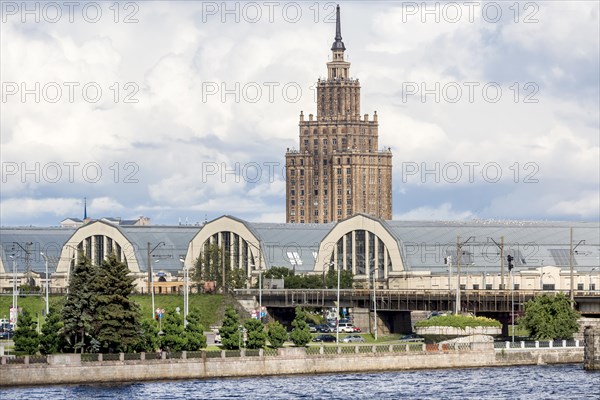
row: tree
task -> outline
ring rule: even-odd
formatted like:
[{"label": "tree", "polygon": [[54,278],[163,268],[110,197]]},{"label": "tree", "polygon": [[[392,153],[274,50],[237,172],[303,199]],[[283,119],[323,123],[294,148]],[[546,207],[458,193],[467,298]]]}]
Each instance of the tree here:
[{"label": "tree", "polygon": [[54,307],[50,307],[49,312],[47,315],[41,330],[40,345],[40,352],[43,354],[53,354],[61,352],[65,346],[64,338],[61,331],[63,326],[60,315]]},{"label": "tree", "polygon": [[196,260],[192,274],[192,279],[197,285],[198,290],[201,291],[205,282],[214,282],[216,291],[225,291],[231,288],[242,288],[246,285],[247,278],[243,269],[239,268],[231,268],[231,259],[229,251],[225,251],[215,243],[205,245],[204,249]]},{"label": "tree", "polygon": [[247,331],[247,342],[246,347],[249,349],[257,349],[264,348],[266,341],[267,336],[264,327],[263,323],[259,320],[255,319],[249,319],[244,322],[244,326]]},{"label": "tree", "polygon": [[285,267],[277,267],[275,266],[270,268],[265,272],[263,277],[269,279],[283,279],[288,276],[290,276],[292,272],[289,268]]},{"label": "tree", "polygon": [[170,351],[182,351],[186,349],[187,345],[187,339],[184,333],[184,323],[182,315],[172,310],[167,310],[165,320],[162,324],[163,334],[159,340],[160,346],[163,350]]},{"label": "tree", "polygon": [[571,300],[564,294],[560,293],[555,296],[546,295],[538,296],[527,302],[525,306],[525,315],[519,319],[519,324],[524,327],[530,332],[530,336],[537,340],[560,339],[571,339],[574,333],[578,331],[579,327],[577,323],[579,315],[571,306]]},{"label": "tree", "polygon": [[187,340],[186,351],[197,351],[203,348],[206,348],[207,343],[207,339],[204,333],[204,328],[200,321],[200,315],[197,309],[193,309],[187,316],[187,324],[185,327],[185,336]]},{"label": "tree", "polygon": [[38,353],[40,342],[40,337],[36,330],[37,322],[33,321],[31,314],[26,310],[24,310],[18,320],[18,324],[13,339],[14,341],[15,351],[31,355]]},{"label": "tree", "polygon": [[236,349],[240,347],[240,338],[241,340],[239,328],[240,327],[239,316],[233,308],[230,306],[226,309],[222,327],[221,326],[220,331],[222,346],[226,349]]},{"label": "tree", "polygon": [[284,342],[287,340],[287,332],[284,326],[277,321],[276,321],[268,325],[268,338],[272,348],[278,348],[283,347]]},{"label": "tree", "polygon": [[309,343],[312,337],[310,330],[306,321],[306,316],[304,312],[301,307],[296,307],[295,312],[296,313],[295,318],[292,322],[293,329],[291,333],[290,337],[295,346],[304,346]]},{"label": "tree", "polygon": [[127,353],[139,340],[140,323],[139,325],[140,315],[139,306],[128,297],[135,291],[134,278],[131,274],[126,264],[118,260],[115,254],[110,254],[102,262],[98,270],[96,279],[92,288],[95,293],[95,312],[92,324],[94,338],[100,342],[102,350],[110,353],[122,351]]},{"label": "tree", "polygon": [[84,350],[89,344],[91,339],[90,334],[95,313],[96,299],[96,294],[93,290],[98,268],[92,265],[89,259],[80,252],[78,257],[78,261],[71,272],[69,281],[68,292],[61,314],[61,318],[63,322],[63,335],[69,349],[75,352]]},{"label": "tree", "polygon": [[158,345],[158,331],[155,322],[147,320],[143,320],[140,325],[140,329],[138,333],[138,340],[133,347],[133,350],[137,352],[151,352],[155,351]]},{"label": "tree", "polygon": [[[349,289],[353,288],[353,275],[351,271],[340,270],[340,289]],[[328,289],[337,289],[338,274],[336,270],[329,270],[326,276],[326,283]]]}]

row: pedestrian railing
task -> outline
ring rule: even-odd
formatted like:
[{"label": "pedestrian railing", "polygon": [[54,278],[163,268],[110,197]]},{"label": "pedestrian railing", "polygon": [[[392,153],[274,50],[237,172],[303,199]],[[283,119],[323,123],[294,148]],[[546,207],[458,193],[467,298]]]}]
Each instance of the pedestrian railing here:
[{"label": "pedestrian railing", "polygon": [[578,340],[556,340],[552,341],[518,341],[514,342],[510,341],[494,342],[494,348],[497,350],[507,350],[530,349],[555,349],[578,348],[583,348],[583,342]]},{"label": "pedestrian railing", "polygon": [[[118,362],[124,363],[151,362],[173,362],[172,360],[216,359],[271,357],[286,356],[288,348],[279,349],[265,348],[261,349],[213,350],[170,352],[128,353],[86,353],[80,355],[82,363],[107,362],[111,363]],[[329,357],[338,355],[361,354],[390,354],[411,353],[432,354],[444,352],[481,351],[492,347],[492,343],[436,343],[432,344],[416,343],[394,343],[390,344],[360,344],[311,346],[298,349],[301,353],[293,353],[294,355],[303,354],[309,357]],[[542,350],[576,348],[583,348],[583,341],[575,340],[556,340],[554,341],[543,341],[493,342],[493,348],[497,351],[526,349],[531,350],[538,349]],[[2,356],[0,360],[0,368],[9,365],[26,365],[52,363],[49,356]]]}]

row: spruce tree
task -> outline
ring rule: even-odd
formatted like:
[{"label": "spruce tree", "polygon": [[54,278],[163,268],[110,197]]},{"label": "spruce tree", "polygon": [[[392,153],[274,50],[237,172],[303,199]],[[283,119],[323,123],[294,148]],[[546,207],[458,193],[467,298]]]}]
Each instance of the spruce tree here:
[{"label": "spruce tree", "polygon": [[160,346],[163,350],[176,352],[186,350],[187,346],[187,339],[184,333],[184,323],[182,315],[172,310],[167,310],[162,325],[163,334],[159,340]]},{"label": "spruce tree", "polygon": [[92,265],[89,259],[80,252],[77,264],[73,268],[70,275],[68,290],[61,316],[63,323],[63,336],[67,344],[67,348],[71,351],[75,352],[79,351],[83,352],[89,344],[91,339],[90,334],[92,327],[92,322],[95,316],[96,294],[94,291],[94,281],[97,275],[98,268]]},{"label": "spruce tree", "polygon": [[155,351],[158,345],[158,330],[154,321],[147,320],[143,320],[140,325],[140,330],[138,334],[138,341],[134,344],[133,350],[137,352],[151,352]]},{"label": "spruce tree", "polygon": [[276,348],[284,347],[282,346],[287,339],[287,332],[284,326],[277,321],[276,321],[268,325],[268,337],[271,347]]},{"label": "spruce tree", "polygon": [[126,352],[131,351],[133,347],[139,340],[140,322],[140,315],[139,306],[128,297],[134,292],[135,287],[133,283],[135,278],[129,274],[129,269],[126,264],[118,260],[115,254],[110,254],[102,262],[98,271],[94,286],[96,294],[96,312],[93,323],[93,337],[100,342],[101,350],[107,352]]},{"label": "spruce tree", "polygon": [[62,332],[63,325],[60,315],[54,307],[50,307],[49,312],[42,327],[41,332],[42,334],[40,340],[40,352],[43,354],[53,354],[61,352],[65,346],[64,339]]},{"label": "spruce tree", "polygon": [[295,319],[292,322],[293,329],[291,333],[290,337],[293,343],[297,346],[304,346],[309,343],[312,337],[310,330],[306,321],[306,315],[301,307],[296,307],[295,311],[296,313]]},{"label": "spruce tree", "polygon": [[23,353],[30,355],[34,355],[38,352],[40,343],[40,337],[36,329],[38,323],[33,320],[31,315],[27,310],[23,310],[22,314],[19,317],[17,327],[13,339],[16,352]]},{"label": "spruce tree", "polygon": [[233,308],[229,306],[225,311],[225,315],[222,326],[220,330],[221,340],[222,346],[226,349],[236,349],[240,347],[241,338],[239,328],[240,325],[239,316]]},{"label": "spruce tree", "polygon": [[186,347],[186,351],[197,351],[203,348],[206,348],[207,343],[207,339],[204,333],[204,328],[200,321],[200,315],[197,309],[193,309],[187,316],[187,324],[185,327],[184,334],[187,340]]},{"label": "spruce tree", "polygon": [[247,335],[248,340],[246,346],[249,349],[257,349],[264,348],[266,341],[266,333],[264,329],[264,326],[260,320],[254,319],[249,319],[244,322],[244,326],[248,332]]}]

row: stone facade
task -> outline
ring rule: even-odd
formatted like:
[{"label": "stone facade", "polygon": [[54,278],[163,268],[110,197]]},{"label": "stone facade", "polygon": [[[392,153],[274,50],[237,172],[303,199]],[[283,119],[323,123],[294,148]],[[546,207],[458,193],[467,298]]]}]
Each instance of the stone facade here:
[{"label": "stone facade", "polygon": [[336,37],[332,49],[332,61],[327,63],[328,77],[317,82],[317,115],[309,114],[307,121],[301,111],[299,126],[299,150],[288,150],[286,154],[286,222],[291,223],[324,223],[342,220],[358,213],[364,213],[389,221],[392,216],[392,155],[390,149],[378,151],[378,117],[376,111],[370,119],[368,114],[360,115],[360,81],[349,76],[350,63],[344,59],[345,46],[342,41],[338,6]]}]

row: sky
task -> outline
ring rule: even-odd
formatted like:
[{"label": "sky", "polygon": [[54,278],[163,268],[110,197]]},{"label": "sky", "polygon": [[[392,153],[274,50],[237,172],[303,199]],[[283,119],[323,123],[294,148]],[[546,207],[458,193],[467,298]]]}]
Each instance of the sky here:
[{"label": "sky", "polygon": [[[148,216],[153,224],[193,224],[228,214],[251,221],[285,222],[285,151],[298,148],[298,114],[316,114],[315,82],[325,76],[335,31],[335,3],[329,2],[202,2],[198,1],[74,2],[1,2],[0,45],[1,114],[0,129],[2,176],[0,199],[0,224],[4,226],[54,226],[67,217],[82,218],[85,197],[89,218]],[[482,2],[351,2],[341,2],[342,34],[352,77],[361,80],[361,113],[379,116],[379,146],[393,152],[393,220],[598,220],[600,216],[600,86],[599,3],[594,1]]]}]

